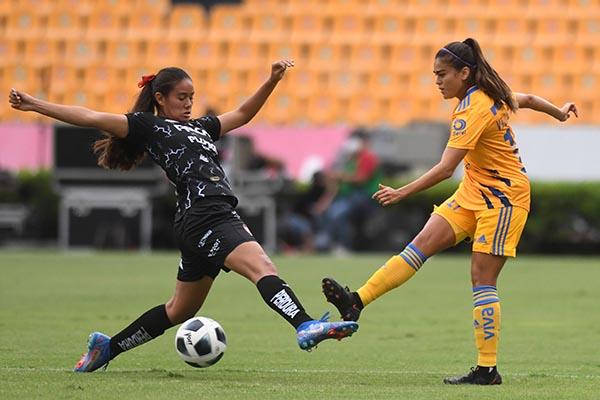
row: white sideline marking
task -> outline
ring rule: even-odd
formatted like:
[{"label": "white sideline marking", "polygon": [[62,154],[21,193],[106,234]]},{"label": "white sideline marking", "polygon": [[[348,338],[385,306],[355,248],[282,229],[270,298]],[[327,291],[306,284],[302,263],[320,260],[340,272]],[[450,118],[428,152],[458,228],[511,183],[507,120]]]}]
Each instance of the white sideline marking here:
[{"label": "white sideline marking", "polygon": [[[227,372],[260,373],[285,373],[296,374],[300,373],[311,374],[328,374],[332,373],[353,374],[388,375],[416,375],[441,376],[452,375],[452,373],[444,372],[431,372],[404,370],[405,371],[383,370],[355,370],[349,371],[329,369],[224,369],[220,371]],[[600,375],[580,375],[558,374],[551,374],[550,373],[503,373],[502,376],[525,378],[546,378],[569,379],[600,379]],[[69,368],[44,368],[22,367],[0,367],[0,371],[15,372],[74,372]],[[115,372],[123,372],[127,373],[134,372],[156,372],[160,373],[164,372],[183,373],[193,371],[189,369],[128,369],[110,368],[110,365],[108,371]],[[104,373],[100,370],[99,373]]]}]

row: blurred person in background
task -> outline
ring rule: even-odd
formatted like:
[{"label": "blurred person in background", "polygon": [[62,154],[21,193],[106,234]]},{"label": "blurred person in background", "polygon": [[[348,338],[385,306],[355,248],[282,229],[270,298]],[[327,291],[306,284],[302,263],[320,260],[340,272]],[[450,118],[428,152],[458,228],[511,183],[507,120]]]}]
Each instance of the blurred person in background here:
[{"label": "blurred person in background", "polygon": [[353,249],[354,239],[360,224],[373,208],[371,197],[378,189],[378,184],[381,180],[378,157],[370,148],[368,134],[361,128],[352,133],[344,144],[342,149],[344,160],[340,169],[329,172],[328,177],[338,184],[338,191],[332,203],[323,214],[319,224],[320,228],[316,241],[316,247],[320,250],[330,249],[339,254],[347,253]]},{"label": "blurred person in background", "polygon": [[194,93],[194,86],[188,74],[180,68],[164,68],[155,75],[144,76],[138,86],[142,89],[130,114],[113,114],[94,111],[83,107],[53,104],[14,89],[10,90],[9,101],[14,110],[33,111],[73,125],[95,128],[107,133],[108,137],[93,144],[100,165],[106,168],[130,170],[148,154],[165,172],[177,191],[178,202],[174,225],[175,237],[181,254],[174,294],[168,302],[151,308],[113,337],[97,332],[90,334],[87,350],[75,367],[75,372],[91,372],[103,366],[120,354],[150,341],[163,334],[165,330],[194,316],[203,304],[215,279],[221,270],[237,272],[255,284],[266,304],[295,328],[298,345],[301,349],[310,350],[322,340],[333,338],[339,339],[352,335],[359,326],[354,322],[327,322],[326,316],[316,321],[308,315],[289,285],[279,278],[275,266],[235,211],[238,201],[221,166],[214,143],[228,132],[249,122],[261,108],[293,61],[283,60],[272,64],[270,77],[237,109],[217,116],[206,116],[196,119],[191,116]]},{"label": "blurred person in background", "polygon": [[510,114],[521,108],[528,108],[545,113],[561,121],[566,121],[571,113],[577,116],[575,103],[568,103],[559,108],[544,99],[534,95],[514,93],[487,62],[477,41],[470,38],[462,42],[452,42],[440,49],[435,57],[433,70],[438,88],[445,99],[457,98],[459,102],[453,113],[449,140],[440,162],[419,178],[398,189],[380,185],[373,198],[384,206],[389,206],[451,177],[459,164],[464,162],[464,176],[456,192],[440,206],[436,207],[423,229],[401,253],[391,258],[355,292],[343,287],[331,278],[323,278],[322,287],[327,300],[336,306],[345,320],[357,321],[363,308],[384,294],[408,281],[430,257],[468,238],[472,239],[471,279],[472,283],[474,335],[478,354],[477,366],[465,375],[443,379],[445,384],[470,384],[489,385],[503,383],[497,368],[497,351],[501,320],[500,300],[497,291],[497,279],[508,257],[516,257],[516,249],[528,215],[530,203],[530,186],[509,121]]},{"label": "blurred person in background", "polygon": [[309,187],[306,190],[295,195],[291,210],[284,214],[279,230],[280,231],[285,250],[299,249],[305,252],[310,253],[314,251],[315,234],[318,228],[319,221],[322,215],[329,205],[335,195],[336,190],[328,179],[323,171],[318,171],[313,174]]}]

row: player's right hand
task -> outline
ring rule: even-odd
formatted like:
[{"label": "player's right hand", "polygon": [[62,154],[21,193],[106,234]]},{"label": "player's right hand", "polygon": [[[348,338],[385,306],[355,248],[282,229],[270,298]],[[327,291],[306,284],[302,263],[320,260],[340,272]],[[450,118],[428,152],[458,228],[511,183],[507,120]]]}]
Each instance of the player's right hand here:
[{"label": "player's right hand", "polygon": [[578,112],[575,103],[571,102],[568,102],[560,109],[561,113],[559,120],[563,122],[569,119],[570,115],[570,113],[573,113],[577,118],[578,116]]},{"label": "player's right hand", "polygon": [[34,109],[34,104],[33,106],[34,98],[26,93],[17,91],[16,89],[12,88],[9,95],[9,101],[12,108],[23,111],[30,111]]}]

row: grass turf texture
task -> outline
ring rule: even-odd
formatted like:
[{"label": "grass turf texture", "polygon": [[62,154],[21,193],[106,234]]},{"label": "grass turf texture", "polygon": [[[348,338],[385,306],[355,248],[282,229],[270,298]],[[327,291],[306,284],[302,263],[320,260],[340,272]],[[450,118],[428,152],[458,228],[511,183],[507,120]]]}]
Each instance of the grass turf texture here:
[{"label": "grass turf texture", "polygon": [[[112,335],[149,308],[168,300],[173,287],[178,261],[176,253],[155,254],[16,252],[2,251],[0,260],[0,399],[84,398],[157,399],[191,398],[216,399],[301,399],[330,398],[383,399],[398,398],[421,399],[597,399],[600,388],[600,361],[598,357],[600,289],[600,258],[522,257],[508,263],[499,283],[503,317],[499,367],[505,383],[498,387],[458,387],[442,385],[442,377],[466,372],[476,359],[470,313],[472,309],[467,257],[440,256],[432,258],[411,282],[369,306],[363,314],[358,334],[341,342],[326,341],[310,354],[298,349],[293,330],[264,304],[252,284],[232,273],[219,276],[201,314],[219,320],[226,332],[229,346],[224,358],[215,366],[201,370],[189,367],[178,358],[174,349],[175,327],[149,344],[125,353],[112,362],[107,371],[81,375],[70,372],[84,348],[88,333],[96,329]],[[290,283],[312,316],[317,318],[328,308],[337,319],[337,315],[320,293],[320,279],[328,274],[356,288],[387,258],[386,254],[345,258],[313,257],[274,257],[283,278]]]}]

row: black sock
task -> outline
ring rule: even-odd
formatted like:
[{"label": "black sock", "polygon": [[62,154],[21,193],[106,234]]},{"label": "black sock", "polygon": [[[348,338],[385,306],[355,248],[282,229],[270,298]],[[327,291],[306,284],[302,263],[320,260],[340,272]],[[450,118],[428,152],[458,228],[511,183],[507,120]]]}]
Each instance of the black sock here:
[{"label": "black sock", "polygon": [[110,341],[110,356],[111,360],[121,353],[130,350],[155,338],[163,334],[165,330],[175,326],[168,318],[165,305],[163,304],[150,309],[124,329],[112,337]]},{"label": "black sock", "polygon": [[256,286],[264,300],[269,306],[296,328],[304,322],[312,320],[312,318],[308,316],[300,302],[290,287],[281,279],[277,276],[273,275],[269,275],[262,278],[257,282]]}]

